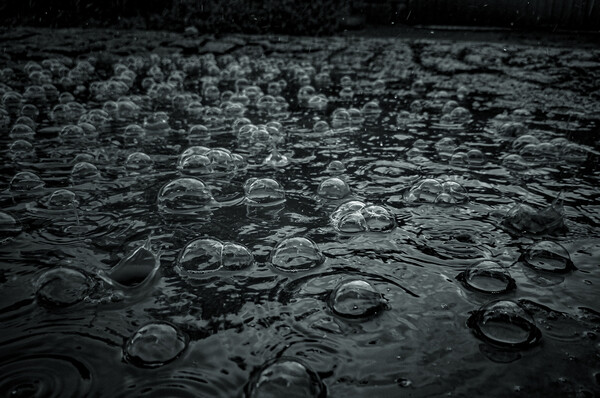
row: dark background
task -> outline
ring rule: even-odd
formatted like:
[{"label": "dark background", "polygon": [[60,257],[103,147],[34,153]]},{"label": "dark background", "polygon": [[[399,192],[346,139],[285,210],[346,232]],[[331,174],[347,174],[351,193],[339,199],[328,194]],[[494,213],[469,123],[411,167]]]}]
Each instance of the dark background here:
[{"label": "dark background", "polygon": [[546,30],[577,30],[600,31],[600,1],[590,0],[355,0],[300,1],[294,0],[65,0],[58,2],[43,0],[5,0],[0,3],[0,21],[4,27],[19,26],[70,27],[105,27],[170,30],[178,32],[192,25],[202,33],[223,33],[227,32],[264,33],[268,32],[310,35],[328,34],[367,26],[414,25],[457,25]]}]

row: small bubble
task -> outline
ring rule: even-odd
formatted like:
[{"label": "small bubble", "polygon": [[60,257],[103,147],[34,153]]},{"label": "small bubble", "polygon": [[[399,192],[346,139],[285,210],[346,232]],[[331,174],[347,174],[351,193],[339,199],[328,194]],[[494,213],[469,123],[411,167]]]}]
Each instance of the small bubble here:
[{"label": "small bubble", "polygon": [[212,206],[216,203],[210,191],[201,180],[190,177],[186,177],[173,180],[162,187],[158,195],[157,203],[159,211],[164,213],[185,214],[192,214],[197,211],[206,209],[208,207]]},{"label": "small bubble", "polygon": [[485,260],[468,267],[465,271],[456,277],[469,289],[479,292],[491,294],[498,294],[507,292],[515,289],[516,285],[508,270],[504,268],[496,262],[489,260]]}]

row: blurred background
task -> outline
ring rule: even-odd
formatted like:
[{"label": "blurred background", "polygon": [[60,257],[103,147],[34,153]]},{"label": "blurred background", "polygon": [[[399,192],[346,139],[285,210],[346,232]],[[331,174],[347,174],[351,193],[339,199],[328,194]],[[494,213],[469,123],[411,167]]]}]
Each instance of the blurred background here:
[{"label": "blurred background", "polygon": [[353,0],[300,1],[296,0],[63,0],[59,2],[44,0],[5,0],[0,3],[0,21],[3,26],[88,27],[105,27],[172,30],[178,31],[193,25],[202,33],[242,32],[247,33],[280,33],[310,35],[333,34],[344,30],[359,29],[367,26],[414,25],[474,26],[545,30],[579,30],[600,31],[600,5],[594,0]]}]

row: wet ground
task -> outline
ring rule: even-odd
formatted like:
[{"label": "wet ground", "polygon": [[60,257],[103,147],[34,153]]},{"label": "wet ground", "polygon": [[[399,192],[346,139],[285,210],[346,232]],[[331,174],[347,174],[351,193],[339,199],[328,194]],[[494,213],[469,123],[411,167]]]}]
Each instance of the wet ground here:
[{"label": "wet ground", "polygon": [[594,396],[600,394],[599,297],[600,224],[599,187],[600,51],[593,36],[428,30],[396,30],[391,37],[372,32],[323,38],[274,36],[199,36],[191,29],[185,33],[22,29],[0,33],[0,116],[2,169],[0,175],[0,393],[11,397],[150,396],[333,396]]}]

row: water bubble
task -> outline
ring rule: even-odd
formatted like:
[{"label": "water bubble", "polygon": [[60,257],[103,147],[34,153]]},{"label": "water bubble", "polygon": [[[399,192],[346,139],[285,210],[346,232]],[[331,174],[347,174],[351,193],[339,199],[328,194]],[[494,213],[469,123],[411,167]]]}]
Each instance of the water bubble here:
[{"label": "water bubble", "polygon": [[34,129],[26,124],[17,123],[14,124],[9,133],[9,138],[16,140],[24,140],[33,141],[35,134]]},{"label": "water bubble", "polygon": [[247,386],[247,394],[248,398],[274,398],[278,397],[301,398],[320,398],[326,396],[326,390],[318,375],[302,362],[294,358],[281,357],[277,359],[269,361],[252,377]]},{"label": "water bubble", "polygon": [[162,136],[170,131],[169,120],[167,113],[163,112],[156,112],[147,116],[144,120],[144,130],[149,134],[153,136]]},{"label": "water bubble", "polygon": [[449,114],[450,118],[453,122],[462,124],[467,122],[472,119],[471,118],[471,114],[466,108],[458,106],[453,109]]},{"label": "water bubble", "polygon": [[46,208],[50,210],[71,210],[76,209],[79,203],[76,194],[69,190],[65,189],[57,189],[50,195],[46,202]]},{"label": "water bubble", "polygon": [[428,203],[434,203],[436,198],[439,194],[443,193],[443,189],[442,184],[439,180],[435,179],[425,179],[418,182],[411,187],[405,194],[405,199],[407,202]]},{"label": "water bubble", "polygon": [[556,242],[550,241],[540,241],[528,247],[521,257],[521,261],[528,266],[536,270],[540,271],[556,273],[565,273],[574,269],[574,265],[566,248]]},{"label": "water bubble", "polygon": [[306,271],[314,268],[322,264],[325,259],[315,242],[305,237],[293,237],[282,240],[273,250],[270,257],[270,261],[274,267],[281,271],[290,272]]},{"label": "water bubble", "polygon": [[521,155],[517,154],[509,154],[502,159],[502,165],[508,169],[516,171],[524,171],[529,169],[529,164]]},{"label": "water bubble", "polygon": [[541,339],[541,333],[535,324],[534,320],[521,305],[515,302],[507,300],[498,300],[486,304],[472,314],[467,323],[476,337],[498,348],[521,349],[527,348],[535,345],[539,343]]},{"label": "water bubble", "polygon": [[368,282],[364,280],[349,280],[341,283],[334,289],[330,296],[329,303],[332,310],[335,314],[345,318],[357,319],[371,317],[381,312],[387,308],[387,300]]},{"label": "water bubble", "polygon": [[13,217],[10,214],[0,211],[0,245],[2,245],[9,242],[16,236],[20,233],[22,229],[20,223]]},{"label": "water bubble", "polygon": [[46,272],[40,276],[36,283],[36,298],[38,303],[42,306],[49,308],[58,308],[70,306],[82,301],[88,294],[92,286],[92,282],[86,275],[79,271],[71,268],[60,267]]},{"label": "water bubble", "polygon": [[366,232],[384,232],[391,231],[395,226],[395,220],[388,210],[381,206],[375,205],[367,205],[360,201],[350,201],[342,204],[331,214],[330,219],[334,228],[339,232],[349,233]]},{"label": "water bubble", "polygon": [[14,192],[29,192],[43,188],[45,184],[38,175],[31,172],[18,172],[11,180],[9,185],[9,189]]},{"label": "water bubble", "polygon": [[92,182],[98,180],[100,176],[100,174],[96,166],[90,163],[86,162],[79,162],[74,165],[71,171],[70,180],[75,185],[82,184],[88,182]]},{"label": "water bubble", "polygon": [[331,131],[329,125],[326,121],[320,120],[314,124],[313,128],[313,132],[317,133],[318,134],[324,134],[330,131]]},{"label": "water bubble", "polygon": [[342,199],[350,194],[350,189],[347,183],[339,178],[335,177],[331,177],[321,182],[319,186],[317,191],[318,195],[324,198],[329,199]]},{"label": "water bubble", "polygon": [[515,289],[516,285],[508,270],[503,267],[497,262],[490,260],[485,260],[470,266],[456,278],[461,281],[465,287],[474,291],[490,294],[498,294],[507,292]]},{"label": "water bubble", "polygon": [[244,188],[246,198],[249,204],[256,205],[267,205],[280,204],[285,198],[285,192],[282,186],[275,180],[268,178],[251,178],[246,181]]},{"label": "water bubble", "polygon": [[165,322],[156,322],[144,326],[138,329],[127,342],[124,348],[124,356],[126,361],[138,367],[151,368],[155,368],[171,362],[181,355],[188,343],[187,338],[180,330],[173,325]]},{"label": "water bubble", "polygon": [[469,166],[481,166],[486,163],[485,162],[485,155],[478,149],[470,149],[466,154],[466,160]]},{"label": "water bubble", "polygon": [[228,242],[221,242],[215,239],[197,239],[190,242],[185,246],[180,255],[177,262],[176,268],[179,273],[184,276],[193,277],[199,276],[205,273],[216,271],[222,268],[229,271],[234,271],[248,268],[254,261],[253,256],[247,248],[239,244]]},{"label": "water bubble", "polygon": [[534,136],[527,134],[520,136],[514,140],[512,146],[514,150],[518,150],[519,151],[526,146],[530,144],[535,144],[536,146],[540,142],[538,138]]},{"label": "water bubble", "polygon": [[154,163],[150,157],[146,154],[142,152],[135,152],[128,155],[125,164],[126,169],[129,175],[138,175],[150,173],[152,171]]},{"label": "water bubble", "polygon": [[341,174],[345,172],[346,171],[346,167],[345,166],[341,161],[337,160],[332,160],[328,165],[326,171],[333,174]]},{"label": "water bubble", "polygon": [[28,141],[19,139],[11,143],[9,147],[9,154],[10,158],[16,161],[34,160],[36,157],[35,148],[34,150],[33,144]]},{"label": "water bubble", "polygon": [[201,180],[190,177],[185,178],[179,178],[171,181],[162,187],[158,195],[157,203],[159,211],[164,213],[179,214],[192,214],[198,211],[204,210],[209,206],[215,205],[215,201],[210,191]]}]

